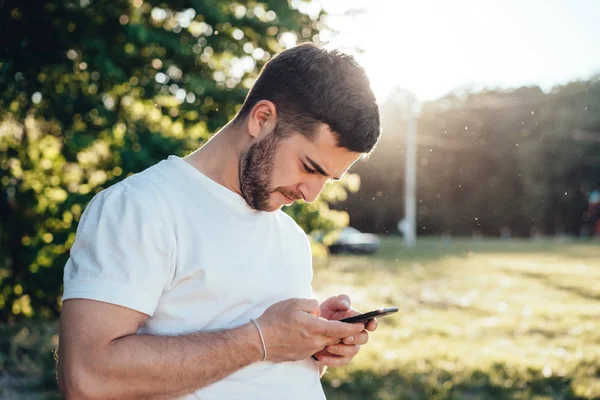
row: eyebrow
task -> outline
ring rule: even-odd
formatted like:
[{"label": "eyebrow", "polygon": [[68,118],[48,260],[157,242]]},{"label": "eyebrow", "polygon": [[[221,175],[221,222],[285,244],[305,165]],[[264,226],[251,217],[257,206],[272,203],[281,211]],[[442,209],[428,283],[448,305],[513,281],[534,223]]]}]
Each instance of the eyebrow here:
[{"label": "eyebrow", "polygon": [[[315,170],[320,174],[327,177],[330,177],[330,175],[317,163],[313,160],[307,156],[306,157],[307,160]],[[331,177],[332,179],[336,181],[340,180],[340,177]]]}]

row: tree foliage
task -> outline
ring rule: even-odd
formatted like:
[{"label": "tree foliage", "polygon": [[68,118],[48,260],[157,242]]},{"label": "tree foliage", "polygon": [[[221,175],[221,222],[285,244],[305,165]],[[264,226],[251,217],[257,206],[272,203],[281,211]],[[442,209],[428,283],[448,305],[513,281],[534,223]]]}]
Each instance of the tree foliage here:
[{"label": "tree foliage", "polygon": [[[63,268],[74,240],[77,223],[88,201],[101,190],[173,154],[182,156],[201,145],[209,136],[234,116],[259,70],[270,57],[297,41],[317,41],[323,12],[308,14],[299,11],[307,2],[186,0],[117,0],[7,1],[0,2],[0,28],[3,34],[0,49],[0,255],[0,321],[16,315],[52,318],[59,312]],[[347,223],[347,214],[329,210],[325,200],[309,205],[297,205],[288,210],[306,230],[331,229]],[[345,188],[351,188],[356,178],[350,177],[344,184],[329,186],[324,196],[330,200],[345,196]]]}]

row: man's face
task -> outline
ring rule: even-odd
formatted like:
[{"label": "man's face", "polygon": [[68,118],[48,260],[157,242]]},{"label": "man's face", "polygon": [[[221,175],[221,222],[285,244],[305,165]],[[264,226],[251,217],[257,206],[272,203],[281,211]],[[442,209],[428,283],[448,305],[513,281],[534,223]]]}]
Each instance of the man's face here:
[{"label": "man's face", "polygon": [[300,133],[293,133],[282,139],[280,134],[277,130],[268,135],[264,139],[249,146],[241,156],[239,171],[241,192],[246,201],[252,208],[262,211],[274,211],[299,199],[311,202],[315,200],[327,182],[332,179],[339,179],[362,154],[336,146],[335,137],[327,125],[320,124],[313,142]]}]

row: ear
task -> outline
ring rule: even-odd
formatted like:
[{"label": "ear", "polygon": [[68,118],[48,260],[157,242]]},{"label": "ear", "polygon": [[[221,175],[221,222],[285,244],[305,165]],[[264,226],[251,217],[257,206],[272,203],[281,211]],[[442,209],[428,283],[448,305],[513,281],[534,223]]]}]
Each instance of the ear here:
[{"label": "ear", "polygon": [[270,133],[275,129],[277,122],[277,111],[275,105],[271,101],[265,100],[261,100],[253,107],[248,117],[247,125],[249,134],[254,138],[262,139],[265,136]]}]

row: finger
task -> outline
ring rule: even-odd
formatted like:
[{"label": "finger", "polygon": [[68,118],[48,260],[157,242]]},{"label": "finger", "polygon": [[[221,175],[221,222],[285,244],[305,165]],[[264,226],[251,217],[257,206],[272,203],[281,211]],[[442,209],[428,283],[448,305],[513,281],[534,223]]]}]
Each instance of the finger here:
[{"label": "finger", "polygon": [[367,342],[369,337],[368,332],[363,330],[361,333],[343,339],[343,343],[346,344],[356,344],[360,345],[368,343]]},{"label": "finger", "polygon": [[353,357],[357,354],[360,349],[360,345],[351,345],[337,344],[335,345],[327,346],[326,349],[328,353],[335,355],[346,357]]},{"label": "finger", "polygon": [[377,328],[377,319],[371,319],[366,325],[365,329],[369,331],[375,331]]},{"label": "finger", "polygon": [[320,332],[327,337],[340,339],[350,336],[356,335],[364,330],[364,325],[361,323],[355,323],[353,324],[330,320],[330,321],[322,319],[323,320],[318,321],[319,325]]},{"label": "finger", "polygon": [[334,302],[334,305],[338,311],[346,311],[350,309],[351,301],[349,296],[345,294],[341,294],[337,295]]},{"label": "finger", "polygon": [[294,307],[298,310],[302,311],[318,316],[320,315],[320,309],[319,302],[315,299],[302,299],[298,298],[300,299],[295,299],[294,303]]},{"label": "finger", "polygon": [[344,357],[332,355],[326,355],[319,358],[319,363],[328,367],[339,367],[347,364],[353,359],[350,357]]}]

